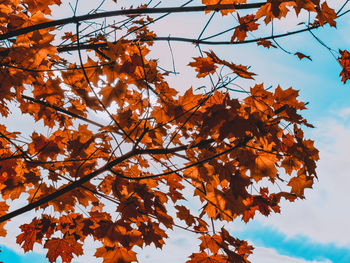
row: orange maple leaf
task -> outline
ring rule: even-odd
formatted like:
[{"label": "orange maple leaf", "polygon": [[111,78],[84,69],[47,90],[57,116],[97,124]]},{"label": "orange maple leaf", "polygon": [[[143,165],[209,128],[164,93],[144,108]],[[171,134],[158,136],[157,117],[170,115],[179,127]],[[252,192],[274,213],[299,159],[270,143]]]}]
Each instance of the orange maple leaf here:
[{"label": "orange maple leaf", "polygon": [[201,241],[200,247],[201,251],[204,251],[206,249],[210,249],[210,250],[213,254],[217,254],[220,248],[220,244],[222,243],[222,237],[216,234],[215,234],[211,236],[209,235],[203,235],[200,237],[199,238],[202,242]]},{"label": "orange maple leaf", "polygon": [[177,215],[178,218],[185,221],[188,226],[190,226],[194,224],[195,222],[194,216],[191,215],[190,210],[188,210],[185,206],[181,206],[177,205],[174,207],[178,210]]},{"label": "orange maple leaf", "polygon": [[263,39],[260,39],[257,43],[257,45],[260,45],[266,48],[270,48],[271,47],[276,48],[278,47],[273,44],[272,43],[271,41]]},{"label": "orange maple leaf", "polygon": [[194,58],[195,62],[190,62],[188,65],[196,68],[194,69],[198,72],[197,77],[200,78],[207,76],[209,74],[210,74],[214,73],[217,67],[214,62],[212,58],[208,57],[198,57]]},{"label": "orange maple leaf", "polygon": [[312,61],[311,57],[302,53],[298,52],[297,52],[293,55],[299,56],[297,57],[301,60],[304,58],[306,58],[310,60],[311,61]]},{"label": "orange maple leaf", "polygon": [[340,76],[343,78],[341,79],[345,84],[346,82],[346,81],[350,79],[350,53],[346,50],[339,50],[340,55],[341,55],[338,59],[339,62],[342,67],[342,72],[341,70]]},{"label": "orange maple leaf", "polygon": [[294,177],[289,181],[288,185],[292,187],[291,190],[291,192],[296,194],[299,197],[304,198],[304,192],[305,188],[312,188],[313,182],[313,181],[312,177],[307,177],[307,176],[303,174],[296,177]]},{"label": "orange maple leaf", "polygon": [[243,78],[251,79],[255,79],[252,77],[257,74],[248,71],[248,67],[243,65],[238,65],[232,62],[231,63],[227,61],[221,59],[212,51],[208,52],[205,52],[209,58],[210,57],[215,63],[219,64],[224,65],[231,69],[234,73]]},{"label": "orange maple leaf", "polygon": [[104,246],[106,247],[101,247],[97,249],[95,254],[93,255],[97,257],[103,258],[103,263],[129,263],[135,261],[137,261],[136,254],[136,253],[123,247],[115,246],[116,247],[112,247]]},{"label": "orange maple leaf", "polygon": [[65,236],[63,239],[57,238],[48,239],[43,247],[48,249],[47,255],[46,255],[50,262],[51,263],[56,262],[57,258],[60,257],[64,263],[69,263],[72,259],[74,254],[78,256],[83,254],[82,244],[77,242],[73,236]]},{"label": "orange maple leaf", "polygon": [[102,102],[106,107],[110,106],[113,101],[119,102],[120,99],[123,98],[126,92],[126,90],[127,86],[125,82],[119,80],[115,86],[110,86],[108,85],[102,88],[100,92],[100,93],[103,97],[102,98]]},{"label": "orange maple leaf", "polygon": [[[220,5],[229,4],[242,4],[248,2],[245,0],[202,0],[202,3],[208,6],[210,6],[210,10],[216,10]],[[234,7],[233,9],[224,9],[220,10],[221,14],[224,16],[235,11]],[[208,12],[207,10],[206,12]]]},{"label": "orange maple leaf", "polygon": [[185,262],[188,263],[226,263],[228,262],[226,257],[222,255],[218,254],[212,255],[209,256],[206,252],[202,252],[198,253],[193,253],[190,257],[191,259]]},{"label": "orange maple leaf", "polygon": [[326,23],[333,27],[336,27],[336,23],[335,19],[337,18],[337,14],[336,14],[335,10],[329,7],[326,1],[324,2],[323,2],[321,6],[321,10],[318,10],[318,13],[316,17],[321,25],[323,25]]},{"label": "orange maple leaf", "polygon": [[236,28],[233,35],[231,39],[231,43],[232,41],[233,43],[236,38],[239,41],[244,41],[247,36],[247,32],[253,31],[258,29],[259,25],[256,21],[255,15],[251,14],[252,15],[248,15],[241,17],[238,14],[238,20],[240,25],[237,27]]}]

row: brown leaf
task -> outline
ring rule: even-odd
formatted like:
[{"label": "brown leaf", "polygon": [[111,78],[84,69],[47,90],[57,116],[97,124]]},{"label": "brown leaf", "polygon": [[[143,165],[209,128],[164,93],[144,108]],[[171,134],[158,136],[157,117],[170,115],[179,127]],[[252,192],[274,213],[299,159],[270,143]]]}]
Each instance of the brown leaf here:
[{"label": "brown leaf", "polygon": [[247,36],[247,32],[249,32],[254,31],[258,29],[259,25],[260,24],[256,23],[255,15],[250,14],[252,15],[247,15],[243,17],[240,17],[238,14],[238,20],[240,25],[237,27],[236,27],[233,35],[231,38],[231,44],[236,39],[241,42],[244,41]]},{"label": "brown leaf", "polygon": [[311,57],[303,54],[304,53],[297,52],[293,55],[299,56],[297,57],[301,60],[304,58],[306,58],[310,60],[311,61],[312,61]]},{"label": "brown leaf", "polygon": [[342,80],[345,84],[346,82],[346,81],[350,79],[350,53],[346,50],[339,50],[340,55],[341,55],[338,59],[339,62],[342,67],[342,72],[341,70],[340,76],[342,77],[341,82]]},{"label": "brown leaf", "polygon": [[197,57],[193,59],[196,61],[194,62],[190,62],[188,65],[192,67],[195,67],[195,70],[198,72],[197,77],[200,78],[207,76],[209,74],[213,74],[215,71],[217,67],[214,62],[212,58],[208,57],[202,58],[204,57]]},{"label": "brown leaf", "polygon": [[273,44],[272,43],[272,42],[268,40],[260,39],[257,43],[257,45],[260,45],[266,48],[270,48],[271,47],[276,48],[278,47]]},{"label": "brown leaf", "polygon": [[289,181],[288,186],[291,186],[291,192],[296,194],[299,197],[303,198],[304,196],[304,192],[305,188],[312,188],[313,182],[313,181],[312,177],[307,177],[306,175],[302,174],[302,175],[295,177],[294,177]]},{"label": "brown leaf", "polygon": [[48,249],[47,255],[46,255],[50,262],[51,263],[56,262],[57,258],[60,257],[64,263],[70,263],[73,257],[73,254],[77,256],[79,256],[83,254],[82,244],[77,242],[73,236],[67,236],[62,239],[58,238],[54,238],[47,240],[44,246],[44,248]]},{"label": "brown leaf", "polygon": [[127,249],[123,247],[116,246],[114,247],[101,247],[97,249],[95,254],[93,255],[97,257],[103,258],[103,263],[128,263],[137,261],[136,254],[135,252],[128,250]]}]

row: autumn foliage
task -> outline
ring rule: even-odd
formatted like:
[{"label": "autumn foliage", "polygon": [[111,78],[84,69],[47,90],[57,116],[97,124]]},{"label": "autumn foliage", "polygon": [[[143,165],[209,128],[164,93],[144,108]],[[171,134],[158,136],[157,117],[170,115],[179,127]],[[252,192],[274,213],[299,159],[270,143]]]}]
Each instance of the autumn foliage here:
[{"label": "autumn foliage", "polygon": [[[251,39],[249,34],[293,13],[299,16],[310,12],[311,18],[304,31],[327,26],[335,27],[342,10],[335,11],[325,1],[315,0],[292,1],[270,0],[249,4],[242,0],[204,0],[195,8],[184,6],[165,9],[144,5],[122,8],[119,3],[110,2],[116,13],[103,12],[97,9],[84,16],[72,16],[69,9],[66,14],[67,19],[56,20],[51,17],[52,8],[61,5],[61,0],[5,0],[0,2],[0,111],[2,123],[0,127],[0,201],[1,236],[7,236],[5,224],[12,218],[22,216],[29,220],[21,225],[16,241],[26,252],[33,250],[36,243],[46,248],[48,261],[55,262],[59,257],[64,262],[71,262],[73,258],[84,254],[83,245],[88,236],[101,242],[94,255],[105,263],[137,261],[136,247],[154,246],[161,249],[166,243],[171,229],[180,228],[196,234],[200,242],[199,250],[193,247],[193,254],[188,256],[188,262],[247,262],[253,248],[248,242],[233,237],[219,222],[241,220],[248,222],[258,213],[265,215],[281,212],[279,204],[282,198],[291,202],[304,197],[305,188],[311,188],[315,180],[318,152],[311,140],[304,138],[302,127],[313,127],[300,114],[307,107],[298,98],[298,91],[280,86],[269,89],[262,84],[256,83],[239,94],[228,87],[237,78],[253,81],[256,74],[247,66],[220,58],[212,49],[206,49],[201,56],[190,57],[188,66],[193,68],[197,77],[205,83],[211,78],[211,86],[205,90],[188,87],[180,89],[168,81],[169,75],[177,73],[159,67],[159,61],[150,54],[155,41],[182,41],[200,45],[209,40],[157,36],[149,27],[158,21],[150,13],[168,14],[174,12],[201,12],[208,17],[215,13],[236,17],[236,25],[227,41],[221,44],[232,45],[253,42],[265,48],[279,48],[274,35]],[[8,128],[6,124],[13,117],[12,110],[16,106],[23,115],[30,116],[41,128],[26,135],[28,127]],[[345,83],[350,77],[350,63],[348,50],[340,50],[338,61],[342,68],[341,79]],[[86,21],[116,16],[120,21],[115,23],[94,24]],[[202,205],[196,209],[191,209],[192,198]],[[25,213],[31,210],[37,211],[30,220]],[[233,77],[228,79],[221,76],[222,69]],[[296,51],[298,58],[311,58]],[[93,116],[104,116],[102,123]]]}]

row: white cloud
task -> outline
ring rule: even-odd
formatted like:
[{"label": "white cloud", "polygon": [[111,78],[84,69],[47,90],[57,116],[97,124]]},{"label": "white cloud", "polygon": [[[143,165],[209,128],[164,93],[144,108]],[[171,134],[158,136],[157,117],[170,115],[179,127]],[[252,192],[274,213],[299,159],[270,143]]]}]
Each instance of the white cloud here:
[{"label": "white cloud", "polygon": [[344,118],[345,119],[349,118],[350,116],[350,108],[345,108],[338,110],[333,113],[335,113],[340,117]]},{"label": "white cloud", "polygon": [[196,238],[196,236],[186,231],[177,229],[174,231],[168,232],[169,237],[170,236],[162,250],[154,248],[153,246],[146,247],[138,251],[138,256],[139,262],[146,263],[160,263],[165,262],[169,263],[186,262],[189,256],[194,252],[198,252],[199,244],[200,241]]},{"label": "white cloud", "polygon": [[300,259],[278,254],[274,249],[262,247],[255,247],[254,252],[254,254],[249,257],[249,260],[254,263],[279,263],[283,262],[294,263],[328,263],[331,261],[307,261],[303,259]]}]

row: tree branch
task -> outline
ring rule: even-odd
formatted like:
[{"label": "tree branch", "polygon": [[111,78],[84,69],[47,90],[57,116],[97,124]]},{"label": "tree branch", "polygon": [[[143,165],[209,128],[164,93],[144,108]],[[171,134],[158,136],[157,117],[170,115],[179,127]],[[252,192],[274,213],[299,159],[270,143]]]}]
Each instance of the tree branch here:
[{"label": "tree branch", "polygon": [[4,222],[10,219],[29,211],[34,209],[55,199],[81,186],[92,179],[106,171],[117,164],[122,162],[127,159],[135,155],[135,151],[131,151],[126,154],[120,157],[115,159],[109,163],[108,163],[95,171],[80,179],[76,181],[63,187],[55,192],[44,197],[38,200],[11,212],[5,215],[0,217],[0,223]]},{"label": "tree branch", "polygon": [[[105,127],[106,126],[101,124],[86,118],[82,116],[69,111],[65,109],[61,108],[57,106],[52,105],[47,102],[35,99],[31,97],[25,95],[21,95],[22,98],[30,101],[34,103],[36,103],[55,110],[58,112],[63,113],[70,116],[81,120],[94,125],[101,128]],[[115,132],[121,135],[121,133],[117,131]]]},{"label": "tree branch", "polygon": [[92,14],[88,14],[79,16],[75,16],[71,17],[42,23],[22,28],[2,34],[0,36],[0,40],[3,40],[15,37],[35,31],[52,27],[58,26],[62,26],[67,24],[76,23],[87,20],[91,20],[116,16],[129,15],[153,14],[166,13],[175,13],[194,12],[213,11],[234,9],[238,10],[241,9],[251,9],[258,8],[267,3],[265,2],[259,2],[261,3],[239,4],[225,4],[215,5],[201,6],[179,7],[152,8],[125,9],[121,10],[111,11]]},{"label": "tree branch", "polygon": [[163,148],[145,149],[140,149],[136,150],[137,152],[137,154],[170,154],[188,149],[196,148],[198,147],[200,148],[205,146],[215,141],[213,140],[215,139],[207,139],[209,140],[204,140],[194,145],[186,145],[170,148]]},{"label": "tree branch", "polygon": [[[202,40],[193,38],[177,37],[170,37],[172,36],[164,37],[156,37],[152,39],[141,39],[121,40],[126,43],[138,41],[142,42],[155,41],[166,41],[185,42],[194,44],[215,45],[234,45],[252,43],[257,42],[261,40],[266,40],[285,37],[288,36],[304,32],[319,28],[320,24],[315,26],[311,27],[294,31],[276,35],[246,40],[244,41],[214,41]],[[96,44],[81,44],[80,47],[81,50],[86,49],[95,49],[103,47],[107,47],[107,43],[98,43]],[[75,51],[79,48],[75,45],[71,46],[58,47],[57,52],[64,52]]]},{"label": "tree branch", "polygon": [[44,197],[37,201],[31,203],[7,214],[0,217],[0,223],[4,222],[10,219],[29,211],[34,209],[55,199],[81,186],[92,179],[101,174],[112,169],[116,165],[136,155],[141,154],[164,154],[184,150],[188,148],[193,148],[203,146],[209,143],[213,142],[213,140],[205,140],[193,146],[184,146],[176,147],[169,149],[147,149],[149,150],[135,149],[130,151],[122,156],[119,157],[106,164],[100,168],[84,177],[65,186],[55,192]]},{"label": "tree branch", "polygon": [[[209,162],[209,161],[221,156],[234,150],[238,148],[246,145],[253,137],[246,136],[248,137],[245,138],[240,142],[236,145],[232,146],[228,149],[226,150],[209,157],[183,167],[163,173],[150,175],[146,176],[136,177],[131,177],[120,174],[116,171],[111,168],[109,170],[119,177],[126,179],[135,180],[139,181],[140,180],[157,178],[160,177],[179,172],[189,168]],[[145,154],[147,151],[149,150],[145,150]]]}]

